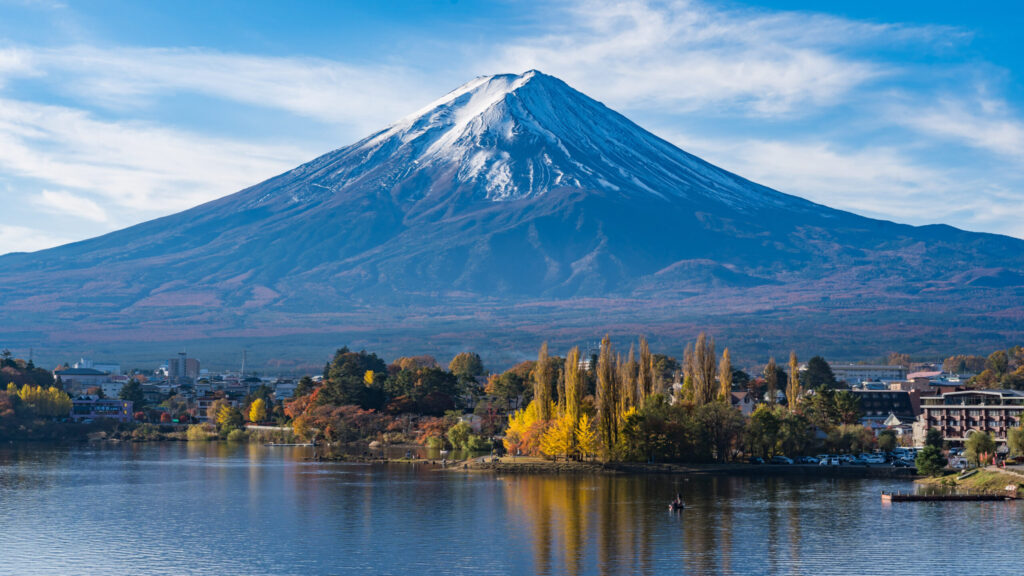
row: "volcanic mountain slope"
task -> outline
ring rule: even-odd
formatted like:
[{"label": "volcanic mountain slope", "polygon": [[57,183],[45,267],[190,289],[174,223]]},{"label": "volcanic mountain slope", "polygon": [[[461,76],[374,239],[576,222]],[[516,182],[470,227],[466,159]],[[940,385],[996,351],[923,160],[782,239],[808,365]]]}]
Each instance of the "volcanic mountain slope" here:
[{"label": "volcanic mountain slope", "polygon": [[[770,349],[763,337],[775,338],[781,348],[820,320],[845,328],[842,345],[856,351],[900,344],[900,336],[879,339],[872,325],[881,319],[914,326],[913,337],[938,348],[974,337],[987,344],[1019,335],[1024,279],[1024,242],[1006,237],[965,232],[946,226],[913,227],[855,216],[763,187],[699,160],[554,78],[532,70],[524,74],[480,77],[384,130],[257,185],[192,209],[96,238],[40,252],[0,256],[0,321],[10,329],[12,344],[54,345],[58,342],[195,341],[337,333],[349,341],[401,347],[395,335],[457,333],[446,345],[485,348],[496,334],[518,333],[530,341],[546,330],[569,339],[608,330],[676,337],[694,326],[718,327],[756,349]],[[329,347],[339,337],[323,336]]]}]

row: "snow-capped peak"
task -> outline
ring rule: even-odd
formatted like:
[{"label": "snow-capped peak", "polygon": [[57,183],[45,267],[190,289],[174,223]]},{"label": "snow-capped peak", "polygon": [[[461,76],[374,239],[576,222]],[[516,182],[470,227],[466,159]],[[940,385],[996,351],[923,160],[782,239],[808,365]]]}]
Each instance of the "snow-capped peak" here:
[{"label": "snow-capped peak", "polygon": [[681,197],[696,201],[711,200],[735,207],[788,204],[796,199],[759,186],[706,163],[646,131],[619,114],[554,78],[532,69],[522,74],[503,74],[477,77],[386,129],[350,147],[331,155],[335,189],[359,181],[396,191],[392,194],[414,200],[456,194],[462,199],[499,201],[539,196],[553,189],[568,187],[666,198]]}]

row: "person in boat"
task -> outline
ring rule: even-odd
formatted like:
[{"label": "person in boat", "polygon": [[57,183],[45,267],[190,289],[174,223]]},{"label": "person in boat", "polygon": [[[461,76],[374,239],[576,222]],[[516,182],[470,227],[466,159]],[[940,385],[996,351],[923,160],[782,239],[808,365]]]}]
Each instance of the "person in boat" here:
[{"label": "person in boat", "polygon": [[677,492],[675,499],[671,502],[670,506],[674,509],[679,509],[684,506],[683,501],[680,494]]}]

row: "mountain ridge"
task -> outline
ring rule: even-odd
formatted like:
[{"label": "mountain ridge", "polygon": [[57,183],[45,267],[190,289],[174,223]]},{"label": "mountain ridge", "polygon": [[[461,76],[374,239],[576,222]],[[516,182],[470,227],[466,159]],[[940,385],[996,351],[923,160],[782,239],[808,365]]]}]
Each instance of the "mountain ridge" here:
[{"label": "mountain ridge", "polygon": [[[797,332],[816,316],[864,328],[878,312],[929,325],[939,344],[977,334],[980,347],[1022,335],[1010,319],[1019,314],[1024,282],[1024,241],[941,226],[915,227],[846,213],[756,184],[685,152],[555,78],[532,70],[521,75],[481,76],[388,127],[256,185],[190,209],[95,238],[35,253],[0,256],[0,323],[39,335],[26,339],[39,346],[70,328],[97,343],[117,341],[119,331],[149,328],[155,341],[172,342],[186,325],[198,341],[275,334],[352,334],[356,341],[389,340],[376,326],[404,317],[417,318],[409,330],[425,336],[445,330],[437,311],[459,318],[463,331],[476,334],[482,325],[532,335],[543,322],[523,310],[559,308],[550,319],[576,335],[630,328],[657,336],[661,326],[730,324],[730,315],[752,314],[789,321]],[[601,318],[572,310],[590,299],[600,299],[617,312]],[[848,347],[869,350],[874,344],[856,335]],[[632,300],[646,303],[647,311],[619,307]],[[363,327],[358,331],[331,325],[341,320]],[[950,337],[951,325],[965,327],[964,336]],[[960,320],[947,316],[957,306],[966,312]]]}]

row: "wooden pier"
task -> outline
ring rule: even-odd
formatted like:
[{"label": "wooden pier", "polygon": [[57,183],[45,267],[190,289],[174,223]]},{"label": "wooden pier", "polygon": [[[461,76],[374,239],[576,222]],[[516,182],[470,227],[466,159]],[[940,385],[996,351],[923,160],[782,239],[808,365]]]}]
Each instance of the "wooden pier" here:
[{"label": "wooden pier", "polygon": [[1002,501],[1015,500],[1015,497],[1007,494],[990,493],[972,494],[918,494],[890,493],[882,492],[881,499],[883,503],[900,502],[968,502],[995,501]]}]

